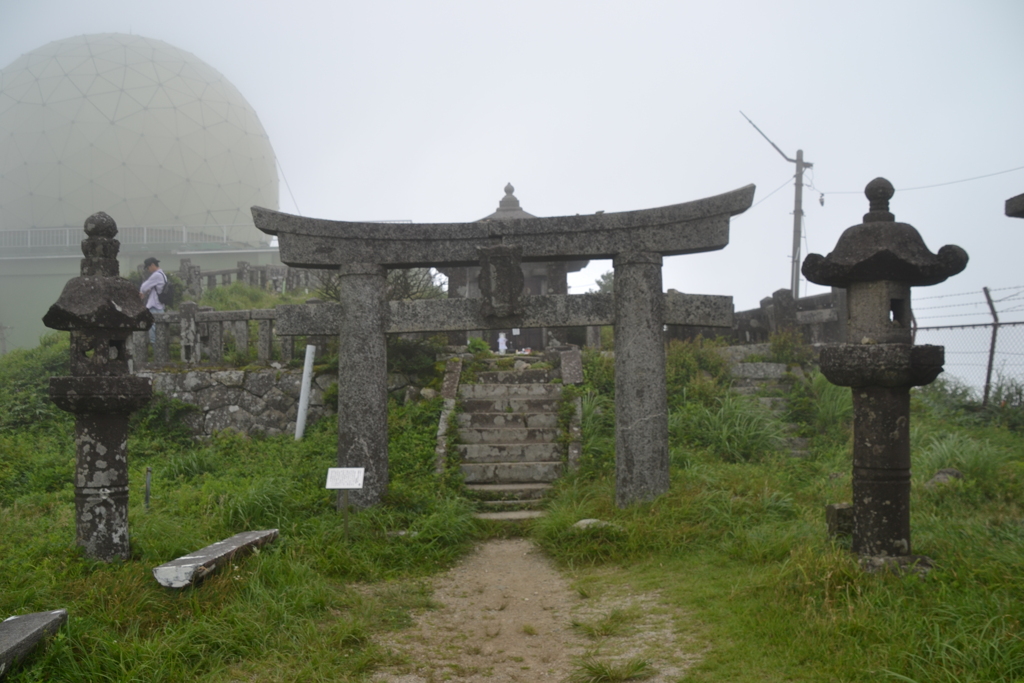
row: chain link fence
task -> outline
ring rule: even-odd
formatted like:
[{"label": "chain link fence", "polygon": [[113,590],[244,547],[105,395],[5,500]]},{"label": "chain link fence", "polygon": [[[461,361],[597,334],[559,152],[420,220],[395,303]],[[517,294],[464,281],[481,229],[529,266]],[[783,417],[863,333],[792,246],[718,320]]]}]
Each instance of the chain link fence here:
[{"label": "chain link fence", "polygon": [[[941,345],[945,347],[945,371],[943,377],[952,378],[974,390],[980,400],[987,395],[986,383],[989,378],[989,368],[991,364],[990,384],[994,386],[1010,381],[1024,385],[1024,322],[954,326],[920,327],[916,329],[915,344]],[[995,338],[993,344],[993,331],[995,327]]]}]

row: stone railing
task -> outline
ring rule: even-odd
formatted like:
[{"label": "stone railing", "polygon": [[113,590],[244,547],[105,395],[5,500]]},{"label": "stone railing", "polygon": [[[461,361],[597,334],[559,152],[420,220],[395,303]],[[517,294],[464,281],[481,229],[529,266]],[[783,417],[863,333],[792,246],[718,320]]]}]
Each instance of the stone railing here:
[{"label": "stone railing", "polygon": [[761,300],[759,308],[746,311],[739,311],[734,314],[733,338],[741,344],[766,342],[771,334],[788,329],[799,331],[805,342],[813,344],[846,342],[846,327],[847,315],[845,290],[835,288],[832,292],[793,300],[789,289],[783,289]]},{"label": "stone railing", "polygon": [[254,287],[271,290],[280,293],[299,290],[314,291],[320,286],[321,271],[311,269],[293,268],[282,265],[255,265],[242,261],[238,262],[236,268],[225,269],[213,271],[203,271],[200,266],[192,264],[190,259],[181,259],[177,274],[184,283],[188,294],[196,298],[200,297],[204,291],[214,289],[218,286],[226,286],[236,282],[242,282]]},{"label": "stone railing", "polygon": [[[191,365],[205,361],[214,364],[223,362],[226,343],[230,342],[237,354],[251,358],[254,356],[257,363],[269,364],[275,358],[285,365],[295,356],[295,337],[277,334],[275,329],[276,309],[260,309],[229,311],[218,311],[200,307],[193,302],[184,302],[179,310],[152,314],[155,321],[155,339],[152,356],[147,353],[149,341],[148,332],[137,332],[132,335],[137,368],[149,365],[163,365],[180,361]],[[323,356],[326,339],[310,335],[306,342],[317,345],[317,359]],[[172,339],[180,343],[180,351],[176,359],[171,356]],[[254,320],[256,324],[255,338],[251,333],[250,324]]]}]

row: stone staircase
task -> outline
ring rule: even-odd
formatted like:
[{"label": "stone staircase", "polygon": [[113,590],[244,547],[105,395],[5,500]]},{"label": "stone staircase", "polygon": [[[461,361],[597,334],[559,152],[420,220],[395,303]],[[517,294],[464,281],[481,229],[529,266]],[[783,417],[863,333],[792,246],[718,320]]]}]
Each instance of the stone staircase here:
[{"label": "stone staircase", "polygon": [[[802,376],[802,370],[797,366],[790,367],[782,363],[760,362],[744,362],[744,359],[752,355],[762,355],[767,356],[770,349],[767,344],[726,347],[722,351],[731,364],[730,370],[733,378],[732,392],[755,397],[763,406],[779,418],[784,420],[788,402],[785,394],[789,393],[794,376]],[[789,435],[786,438],[786,445],[792,457],[803,458],[808,456],[809,438],[793,435],[799,429],[797,424],[786,423],[784,428]]]},{"label": "stone staircase", "polygon": [[457,419],[461,467],[468,491],[491,511],[536,509],[554,480],[562,475],[564,447],[559,443],[558,411],[563,384],[551,381],[560,378],[559,370],[533,369],[531,365],[544,359],[539,357],[516,357],[513,370],[497,370],[499,358],[487,360],[492,369],[477,373],[477,383],[459,386],[462,410]]}]

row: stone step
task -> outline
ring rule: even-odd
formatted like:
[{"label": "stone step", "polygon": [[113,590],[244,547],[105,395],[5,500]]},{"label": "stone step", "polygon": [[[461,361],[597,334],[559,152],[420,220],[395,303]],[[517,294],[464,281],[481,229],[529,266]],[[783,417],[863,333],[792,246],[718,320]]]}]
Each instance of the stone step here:
[{"label": "stone step", "polygon": [[810,438],[804,437],[790,437],[786,439],[787,445],[790,449],[805,451],[810,447]]},{"label": "stone step", "polygon": [[477,501],[477,506],[487,511],[534,510],[540,509],[544,503],[543,499],[537,498],[529,498],[527,499],[518,499],[496,500]]},{"label": "stone step", "polygon": [[514,503],[528,501],[540,501],[552,487],[547,483],[519,483],[517,484],[468,484],[466,488],[470,496],[491,506],[498,506],[502,503]]},{"label": "stone step", "polygon": [[509,370],[493,371],[485,371],[477,373],[478,383],[489,384],[530,384],[549,383],[553,379],[559,375],[553,371],[545,370],[531,370],[513,371]]},{"label": "stone step", "polygon": [[528,365],[544,362],[549,360],[542,355],[537,355],[507,354],[503,355],[499,354],[498,356],[483,359],[484,363],[493,369],[497,369],[500,364],[507,364],[510,360],[517,365],[524,363]]},{"label": "stone step", "polygon": [[784,378],[788,370],[788,365],[781,363],[736,363],[731,366],[730,371],[733,378],[740,379],[773,380],[780,380]]},{"label": "stone step", "polygon": [[551,443],[534,443],[532,444],[507,444],[503,445],[481,444],[459,444],[457,448],[462,462],[467,463],[522,462],[561,462],[562,454],[560,445]]},{"label": "stone step", "polygon": [[556,399],[561,396],[562,385],[558,384],[468,384],[460,386],[460,396],[464,399],[488,399],[525,398],[537,398]]},{"label": "stone step", "polygon": [[716,350],[727,360],[734,364],[739,363],[751,355],[758,355],[762,357],[768,357],[771,351],[770,343],[762,343],[760,344],[750,344],[725,347]]},{"label": "stone step", "polygon": [[777,411],[784,412],[788,405],[788,402],[786,398],[778,397],[760,397],[755,400],[764,408],[771,411]]},{"label": "stone step", "polygon": [[492,399],[463,399],[462,408],[465,413],[529,413],[558,412],[559,398],[516,398],[507,397]]},{"label": "stone step", "polygon": [[547,513],[541,510],[517,509],[510,510],[482,512],[474,513],[474,517],[478,519],[502,522],[520,522],[545,516]]},{"label": "stone step", "polygon": [[460,467],[467,484],[484,483],[495,484],[544,483],[554,481],[562,474],[562,462],[528,462],[524,463],[510,462],[504,463],[463,463]]},{"label": "stone step", "polygon": [[502,412],[464,412],[458,415],[457,422],[460,428],[472,427],[487,428],[522,428],[531,429],[554,428],[558,426],[558,415],[554,413],[524,413]]},{"label": "stone step", "polygon": [[747,379],[733,379],[731,386],[732,390],[736,393],[746,394],[765,393],[774,393],[782,394],[790,392],[790,386],[785,383],[773,381],[753,379],[745,378]]},{"label": "stone step", "polygon": [[489,429],[485,428],[461,428],[459,432],[460,441],[465,444],[514,444],[537,443],[554,443],[559,436],[558,429],[536,429],[502,428]]}]

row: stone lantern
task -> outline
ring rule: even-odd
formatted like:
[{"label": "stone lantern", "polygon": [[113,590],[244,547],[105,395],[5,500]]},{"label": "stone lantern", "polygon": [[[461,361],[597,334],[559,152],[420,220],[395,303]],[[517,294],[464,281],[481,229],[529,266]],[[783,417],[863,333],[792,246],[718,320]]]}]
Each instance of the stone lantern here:
[{"label": "stone lantern", "polygon": [[53,377],[50,381],[50,397],[57,406],[76,415],[76,448],[75,488],[77,541],[89,558],[105,561],[129,559],[127,437],[128,415],[149,401],[152,394],[151,379],[131,375],[129,338],[133,332],[147,330],[153,321],[135,286],[119,276],[117,228],[113,218],[102,212],[89,217],[84,226],[87,237],[82,243],[81,275],[68,282],[57,301],[43,317],[44,324],[50,328],[70,331],[70,377]]},{"label": "stone lantern", "polygon": [[944,347],[912,345],[911,287],[937,284],[964,270],[969,255],[959,246],[945,245],[935,255],[929,251],[917,230],[908,224],[896,222],[888,204],[895,191],[888,180],[876,177],[864,189],[871,206],[862,223],[849,228],[840,237],[835,249],[826,257],[810,253],[801,270],[810,282],[847,289],[848,343],[823,349],[820,359],[821,371],[832,384],[852,387],[854,414],[853,482],[853,551],[864,556],[903,557],[911,555],[910,528],[910,453],[909,430],[910,387],[930,384],[943,369]]}]

